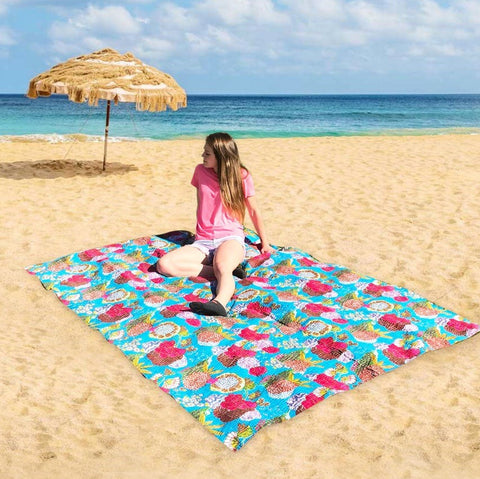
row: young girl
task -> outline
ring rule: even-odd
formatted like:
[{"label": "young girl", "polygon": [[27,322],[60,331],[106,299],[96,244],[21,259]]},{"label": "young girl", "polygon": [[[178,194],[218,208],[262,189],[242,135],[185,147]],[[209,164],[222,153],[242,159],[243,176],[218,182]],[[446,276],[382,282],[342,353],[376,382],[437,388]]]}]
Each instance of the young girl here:
[{"label": "young girl", "polygon": [[196,166],[191,183],[197,190],[197,219],[196,234],[194,243],[171,251],[157,261],[157,272],[167,276],[180,276],[184,277],[197,276],[217,279],[216,297],[207,303],[193,302],[189,305],[193,312],[203,315],[227,315],[226,307],[234,292],[235,286],[233,273],[245,257],[243,222],[246,209],[261,240],[261,252],[265,253],[273,251],[267,239],[262,217],[256,203],[252,177],[240,160],[237,145],[228,133],[215,133],[207,136],[202,156],[203,163]]}]

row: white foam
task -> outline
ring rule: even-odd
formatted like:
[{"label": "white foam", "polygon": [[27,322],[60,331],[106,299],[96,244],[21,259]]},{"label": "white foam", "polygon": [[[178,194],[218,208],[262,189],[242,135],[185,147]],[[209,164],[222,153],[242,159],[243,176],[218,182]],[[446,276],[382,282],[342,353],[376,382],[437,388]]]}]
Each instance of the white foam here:
[{"label": "white foam", "polygon": [[[39,134],[17,135],[0,135],[0,143],[25,142],[44,142],[54,144],[60,143],[83,142],[104,142],[104,136],[98,135],[70,134],[55,134]],[[108,142],[117,143],[125,141],[141,141],[144,139],[129,137],[108,137]]]}]

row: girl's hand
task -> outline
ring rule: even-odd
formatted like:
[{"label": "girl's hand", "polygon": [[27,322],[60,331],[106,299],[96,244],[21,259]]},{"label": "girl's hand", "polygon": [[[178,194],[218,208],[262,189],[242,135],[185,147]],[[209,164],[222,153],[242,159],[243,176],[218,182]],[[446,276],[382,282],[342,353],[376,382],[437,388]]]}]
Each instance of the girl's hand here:
[{"label": "girl's hand", "polygon": [[265,245],[262,243],[260,250],[262,254],[270,253],[270,254],[274,252],[275,250],[269,245],[271,244],[266,243]]}]

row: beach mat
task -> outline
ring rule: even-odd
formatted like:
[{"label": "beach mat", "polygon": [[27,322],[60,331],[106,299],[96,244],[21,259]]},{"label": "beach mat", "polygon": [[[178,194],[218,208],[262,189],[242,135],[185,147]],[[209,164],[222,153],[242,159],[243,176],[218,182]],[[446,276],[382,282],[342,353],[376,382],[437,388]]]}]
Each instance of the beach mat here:
[{"label": "beach mat", "polygon": [[276,247],[273,255],[261,255],[258,249],[258,238],[252,231],[247,235],[246,278],[236,280],[236,290],[226,317],[207,317],[194,314],[188,308],[188,302],[210,300],[216,285],[199,278],[168,278],[155,274],[153,264],[166,252],[192,241],[192,234],[186,231],[176,231],[160,235],[139,238],[73,254],[27,268],[30,273],[37,276],[45,288],[54,292],[63,303],[124,353],[141,373],[167,393],[230,449],[238,450],[263,427],[289,419],[336,393],[346,391],[408,362],[431,350],[443,348],[477,334],[480,326],[408,290],[368,277],[363,277],[344,267],[320,262],[310,255],[297,249]]}]

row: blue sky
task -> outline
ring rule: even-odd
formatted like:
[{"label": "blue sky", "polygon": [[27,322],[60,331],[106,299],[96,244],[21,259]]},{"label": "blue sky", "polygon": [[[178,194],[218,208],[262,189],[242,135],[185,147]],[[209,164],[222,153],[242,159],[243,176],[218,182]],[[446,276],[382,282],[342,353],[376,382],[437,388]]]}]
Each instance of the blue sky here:
[{"label": "blue sky", "polygon": [[26,92],[30,78],[58,63],[72,57],[107,47],[132,53],[145,62],[171,74],[190,94],[307,93],[315,94],[354,93],[480,93],[480,0],[256,0],[98,1],[0,0],[0,93],[21,93]]}]

